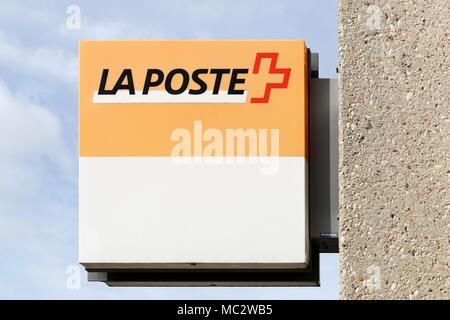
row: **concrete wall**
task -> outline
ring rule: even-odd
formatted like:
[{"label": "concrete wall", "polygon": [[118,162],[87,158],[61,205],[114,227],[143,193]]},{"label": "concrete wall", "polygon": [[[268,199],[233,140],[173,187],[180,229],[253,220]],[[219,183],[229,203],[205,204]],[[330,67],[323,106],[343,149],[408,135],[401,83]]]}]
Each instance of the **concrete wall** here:
[{"label": "concrete wall", "polygon": [[450,298],[450,59],[450,0],[341,0],[339,7],[340,63],[339,67],[340,109],[340,293],[342,299],[413,299]]}]

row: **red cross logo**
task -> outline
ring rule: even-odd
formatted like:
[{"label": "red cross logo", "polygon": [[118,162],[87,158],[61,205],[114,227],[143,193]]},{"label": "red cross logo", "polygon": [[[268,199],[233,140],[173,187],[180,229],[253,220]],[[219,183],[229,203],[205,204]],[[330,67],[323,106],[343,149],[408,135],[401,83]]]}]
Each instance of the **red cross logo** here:
[{"label": "red cross logo", "polygon": [[263,97],[255,97],[251,98],[251,103],[269,103],[270,94],[272,89],[281,88],[287,88],[288,86],[291,68],[277,68],[276,66],[278,58],[279,53],[257,53],[253,70],[253,74],[258,74],[260,69],[261,59],[271,59],[269,70],[269,74],[280,74],[284,76],[282,82],[276,83],[267,83],[265,89]]}]

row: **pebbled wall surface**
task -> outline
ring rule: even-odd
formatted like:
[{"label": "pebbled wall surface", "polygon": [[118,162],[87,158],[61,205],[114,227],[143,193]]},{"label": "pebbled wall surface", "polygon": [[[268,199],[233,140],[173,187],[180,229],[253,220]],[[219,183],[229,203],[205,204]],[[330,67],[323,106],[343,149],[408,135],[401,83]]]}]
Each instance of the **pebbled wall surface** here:
[{"label": "pebbled wall surface", "polygon": [[339,6],[339,30],[340,150],[340,299],[450,299],[450,0],[341,0]]}]

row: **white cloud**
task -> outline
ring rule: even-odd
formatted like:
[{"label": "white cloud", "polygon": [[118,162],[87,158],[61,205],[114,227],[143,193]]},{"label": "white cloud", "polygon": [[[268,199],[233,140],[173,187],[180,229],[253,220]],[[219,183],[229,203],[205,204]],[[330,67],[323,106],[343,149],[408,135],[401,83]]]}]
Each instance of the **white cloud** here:
[{"label": "white cloud", "polygon": [[70,30],[63,24],[59,30],[60,35],[62,36],[74,38],[79,40],[83,39],[96,40],[125,40],[158,38],[161,34],[155,30],[142,29],[132,25],[120,21],[110,22],[103,22],[101,23],[93,22],[87,17],[83,17],[81,21],[81,29],[77,30]]},{"label": "white cloud", "polygon": [[0,65],[4,66],[28,75],[34,74],[38,76],[48,76],[74,83],[77,79],[78,69],[77,71],[78,62],[78,58],[68,54],[63,50],[54,48],[40,47],[36,48],[24,46],[16,41],[11,40],[4,34],[0,32]]},{"label": "white cloud", "polygon": [[11,1],[4,0],[2,3],[2,10],[0,10],[0,16],[1,20],[6,21],[16,21],[20,20],[22,24],[27,23],[31,23],[35,25],[36,23],[43,24],[50,24],[58,19],[58,13],[54,11],[45,10],[47,9],[41,7],[40,9],[32,6],[24,1],[18,2],[19,1],[9,0]]},{"label": "white cloud", "polygon": [[0,126],[1,130],[0,139],[0,191],[5,199],[5,192],[10,193],[14,191],[20,194],[27,190],[31,192],[39,185],[38,179],[45,169],[39,164],[42,159],[54,164],[61,173],[68,175],[73,171],[73,162],[62,138],[61,124],[58,118],[46,108],[20,98],[12,93],[4,82],[0,78]]}]

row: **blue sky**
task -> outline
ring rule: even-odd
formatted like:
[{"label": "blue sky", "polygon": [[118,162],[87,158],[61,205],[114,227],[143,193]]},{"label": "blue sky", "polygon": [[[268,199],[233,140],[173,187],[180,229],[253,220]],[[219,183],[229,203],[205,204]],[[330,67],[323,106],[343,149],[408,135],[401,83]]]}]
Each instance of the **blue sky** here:
[{"label": "blue sky", "polygon": [[[321,255],[321,272],[322,286],[318,288],[111,288],[99,283],[87,283],[85,271],[78,267],[78,152],[77,148],[78,130],[78,40],[85,39],[304,39],[313,52],[319,52],[321,57],[321,77],[336,77],[337,55],[337,0],[235,1],[230,0],[218,1],[135,1],[132,5],[110,1],[2,1],[0,8],[0,261],[0,299],[76,299],[80,298],[131,299],[338,299],[338,254]],[[66,12],[68,5],[78,5],[81,11],[81,29],[68,29],[65,22],[69,16]],[[81,286],[74,289],[67,285],[67,281],[77,275],[75,270],[80,270]]]}]

